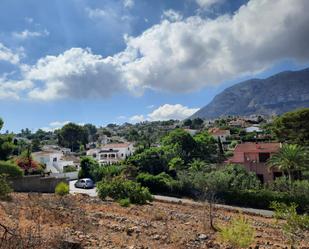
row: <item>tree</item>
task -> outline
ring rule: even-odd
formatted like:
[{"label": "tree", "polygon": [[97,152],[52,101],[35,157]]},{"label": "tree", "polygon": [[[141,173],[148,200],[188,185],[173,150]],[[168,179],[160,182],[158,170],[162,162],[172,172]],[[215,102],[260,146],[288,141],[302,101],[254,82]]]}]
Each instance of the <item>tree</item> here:
[{"label": "tree", "polygon": [[2,119],[0,117],[0,131],[2,128],[4,123]]},{"label": "tree", "polygon": [[200,118],[195,118],[197,119],[193,119],[191,127],[193,129],[199,129],[203,126],[201,125],[205,122]]},{"label": "tree", "polygon": [[131,164],[137,167],[139,171],[151,173],[150,174],[156,175],[162,172],[166,172],[169,170],[168,165],[168,161],[167,156],[168,152],[168,148],[163,147],[157,148],[159,147],[152,147],[150,148],[142,151],[141,153],[135,154],[128,159],[128,164]]},{"label": "tree", "polygon": [[213,155],[215,155],[217,150],[216,140],[206,131],[204,131],[194,136],[195,145],[194,154],[194,158],[198,158],[202,160],[209,161],[213,161],[214,159]]},{"label": "tree", "polygon": [[67,124],[61,128],[58,134],[58,141],[59,145],[69,148],[73,151],[78,151],[80,147],[80,145],[82,145],[86,146],[86,145],[88,141],[88,135],[87,130],[83,127],[79,125],[72,123],[68,123],[70,124]]},{"label": "tree", "polygon": [[282,148],[280,149],[278,153],[275,154],[269,159],[268,164],[270,169],[275,168],[276,168],[283,172],[283,173],[287,172],[288,177],[291,182],[292,178],[292,172],[303,169],[308,168],[308,162],[309,164],[308,156],[306,152],[301,146],[293,144],[284,144]]},{"label": "tree", "polygon": [[191,160],[193,152],[196,147],[196,143],[192,136],[189,133],[182,129],[176,129],[172,131],[162,139],[162,143],[164,146],[171,147],[176,151],[177,155],[183,159],[185,163],[185,164]]},{"label": "tree", "polygon": [[92,174],[91,174],[95,169],[96,168],[100,167],[99,163],[92,158],[90,157],[84,157],[81,159],[80,166],[81,168],[78,175],[79,178],[93,178]]},{"label": "tree", "polygon": [[95,136],[97,132],[97,130],[96,126],[95,126],[91,124],[85,124],[84,127],[86,130],[88,134],[88,138],[90,142],[91,141],[93,142],[95,140]]},{"label": "tree", "polygon": [[294,111],[285,113],[285,114],[278,118],[273,122],[273,130],[275,134],[280,141],[286,141],[290,143],[297,144],[305,146],[309,146],[309,108],[305,108]]},{"label": "tree", "polygon": [[184,119],[183,125],[189,127],[191,127],[192,123],[192,120],[190,119],[186,119],[185,121]]},{"label": "tree", "polygon": [[8,160],[10,156],[11,156],[13,152],[16,147],[13,142],[13,136],[11,135],[0,135],[0,160]]}]

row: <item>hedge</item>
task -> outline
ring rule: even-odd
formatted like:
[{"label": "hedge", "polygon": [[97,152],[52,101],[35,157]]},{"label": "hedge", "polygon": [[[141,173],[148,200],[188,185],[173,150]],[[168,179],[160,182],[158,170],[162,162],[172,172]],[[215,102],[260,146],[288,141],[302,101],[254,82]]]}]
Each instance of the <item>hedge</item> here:
[{"label": "hedge", "polygon": [[23,171],[15,164],[11,162],[7,161],[0,161],[0,174],[4,174],[8,176],[9,177],[18,177],[23,176]]},{"label": "hedge", "polygon": [[298,206],[298,211],[303,212],[309,209],[309,195],[304,194],[303,196],[292,195],[286,192],[281,192],[273,191],[265,189],[259,190],[254,190],[232,191],[224,192],[217,195],[220,200],[224,201],[225,204],[249,207],[263,209],[270,209],[271,202],[275,201],[288,204],[295,202]]}]

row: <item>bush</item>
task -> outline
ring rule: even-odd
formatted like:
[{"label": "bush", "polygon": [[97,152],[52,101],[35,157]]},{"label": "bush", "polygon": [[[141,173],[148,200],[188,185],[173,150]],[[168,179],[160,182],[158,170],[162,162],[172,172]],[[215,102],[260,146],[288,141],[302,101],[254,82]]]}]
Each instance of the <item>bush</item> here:
[{"label": "bush", "polygon": [[5,174],[9,177],[18,177],[23,175],[23,171],[15,164],[11,162],[7,161],[0,161],[0,174]]},{"label": "bush", "polygon": [[0,174],[0,200],[7,200],[9,199],[9,195],[12,191],[12,190],[7,181],[5,175]]},{"label": "bush", "polygon": [[90,170],[90,178],[94,180],[95,182],[103,180],[107,180],[120,175],[124,169],[124,166],[120,165],[105,165],[107,166],[102,166],[92,167]]},{"label": "bush", "polygon": [[309,203],[309,196],[305,192],[303,196],[296,196],[285,192],[281,192],[273,191],[265,189],[259,190],[253,190],[231,191],[227,191],[223,193],[220,193],[220,199],[224,200],[225,203],[231,205],[247,206],[255,208],[268,209],[271,203],[271,202],[275,201],[287,204],[294,202],[294,203],[298,204],[298,210],[303,212],[307,210]]},{"label": "bush", "polygon": [[61,183],[58,183],[55,189],[55,193],[58,195],[63,196],[69,194],[69,186],[68,184],[64,182],[59,182]]},{"label": "bush", "polygon": [[305,238],[305,235],[306,231],[309,231],[309,216],[306,214],[302,215],[298,215],[296,210],[297,206],[295,203],[291,204],[292,205],[287,205],[283,203],[276,202],[272,202],[270,206],[272,208],[275,210],[275,217],[277,220],[280,219],[285,219],[286,223],[282,224],[281,222],[281,225],[283,232],[288,239],[291,246],[296,246],[301,240]]},{"label": "bush", "polygon": [[230,226],[226,226],[221,228],[220,234],[220,238],[225,242],[234,247],[239,248],[248,248],[251,243],[253,242],[254,238],[254,233],[255,235],[254,229],[246,220],[244,217],[238,217],[240,218],[236,218],[232,219]]},{"label": "bush", "polygon": [[97,188],[98,196],[103,200],[108,196],[112,198],[117,201],[120,200],[128,198],[130,202],[130,203],[139,204],[144,204],[148,201],[152,201],[152,197],[148,189],[148,188],[143,187],[138,183],[134,182],[130,180],[126,180],[120,177],[116,177],[107,182],[103,181],[102,181],[98,183]]},{"label": "bush", "polygon": [[122,199],[117,202],[120,204],[120,206],[125,207],[129,207],[131,203],[129,198],[124,198],[126,199]]},{"label": "bush", "polygon": [[77,168],[76,167],[72,165],[67,165],[69,166],[64,166],[63,169],[63,173],[65,173],[76,172],[77,170]]},{"label": "bush", "polygon": [[141,183],[142,186],[149,188],[149,190],[153,193],[168,193],[172,191],[173,185],[176,181],[169,175],[163,172],[157,175],[153,175],[148,173],[140,173],[136,178],[137,182]]}]

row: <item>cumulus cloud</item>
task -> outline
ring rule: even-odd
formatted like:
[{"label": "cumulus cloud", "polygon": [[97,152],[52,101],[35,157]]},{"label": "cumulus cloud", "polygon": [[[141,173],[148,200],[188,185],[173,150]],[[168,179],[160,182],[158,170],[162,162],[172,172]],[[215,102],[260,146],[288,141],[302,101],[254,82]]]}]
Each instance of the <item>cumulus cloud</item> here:
[{"label": "cumulus cloud", "polygon": [[12,81],[8,80],[4,77],[5,78],[0,78],[0,99],[8,99],[12,100],[13,99],[17,100],[20,99],[20,95],[27,90],[31,89],[33,86],[33,82],[26,80],[16,81]]},{"label": "cumulus cloud", "polygon": [[17,64],[19,63],[21,58],[21,54],[17,52],[14,52],[10,49],[5,46],[0,42],[0,61],[4,61],[8,62],[12,64]]},{"label": "cumulus cloud", "polygon": [[[125,36],[126,47],[124,51],[108,57],[93,54],[89,49],[73,48],[57,56],[47,56],[41,59],[34,65],[22,67],[23,80],[34,82],[35,86],[29,93],[29,97],[46,100],[70,97],[74,98],[107,97],[120,91],[141,94],[147,89],[176,92],[188,92],[197,90],[207,86],[215,85],[245,75],[253,75],[270,67],[281,60],[290,59],[296,62],[309,62],[309,0],[295,0],[292,5],[289,0],[251,0],[232,15],[223,15],[213,19],[209,19],[196,16],[180,19],[170,12],[169,19],[165,18],[158,24],[151,27],[136,37]],[[17,63],[19,59],[10,51],[0,46],[0,57]],[[106,15],[104,10],[94,9],[87,13],[93,18]]]},{"label": "cumulus cloud", "polygon": [[144,115],[135,115],[131,117],[130,118],[129,120],[134,123],[137,123],[145,121],[145,119]]},{"label": "cumulus cloud", "polygon": [[170,105],[171,104],[166,104],[159,107],[149,114],[148,115],[148,116],[151,121],[160,120],[168,120],[172,119],[181,120],[187,118],[200,109],[198,108],[191,108],[184,106],[180,104]]},{"label": "cumulus cloud", "polygon": [[268,68],[278,61],[285,59],[292,59],[298,62],[309,61],[309,14],[309,1],[303,0],[296,0],[291,5],[289,0],[264,1],[256,0],[251,0],[232,15],[224,15],[214,19],[204,19],[198,16],[191,17],[175,22],[165,20],[147,30],[138,37],[127,37],[127,49],[121,54],[129,59],[124,64],[122,69],[130,88],[136,91],[146,89],[166,90],[176,92],[187,92],[199,89],[203,87],[221,83],[226,80],[245,75],[252,75]]},{"label": "cumulus cloud", "polygon": [[57,56],[48,56],[39,60],[36,65],[27,68],[24,72],[25,78],[32,81],[42,82],[42,84],[34,88],[28,93],[31,98],[46,100],[69,97],[77,98],[98,97],[107,97],[114,93],[124,90],[122,85],[122,81],[118,72],[114,61],[112,57],[103,58],[98,55],[94,55],[89,49],[73,48]]},{"label": "cumulus cloud", "polygon": [[200,109],[198,108],[190,108],[186,106],[184,106],[180,104],[170,105],[172,104],[165,104],[161,106],[154,110],[145,117],[144,115],[135,115],[130,118],[130,122],[136,123],[144,121],[161,121],[173,119],[178,120],[182,120],[187,118]]},{"label": "cumulus cloud", "polygon": [[218,4],[223,2],[226,0],[196,0],[197,4],[201,7],[203,8],[207,8],[215,4]]},{"label": "cumulus cloud", "polygon": [[13,32],[13,36],[16,38],[24,40],[27,39],[34,37],[44,37],[49,35],[49,33],[45,28],[45,30],[41,32],[35,31],[30,31],[26,29],[26,30],[19,32]]}]

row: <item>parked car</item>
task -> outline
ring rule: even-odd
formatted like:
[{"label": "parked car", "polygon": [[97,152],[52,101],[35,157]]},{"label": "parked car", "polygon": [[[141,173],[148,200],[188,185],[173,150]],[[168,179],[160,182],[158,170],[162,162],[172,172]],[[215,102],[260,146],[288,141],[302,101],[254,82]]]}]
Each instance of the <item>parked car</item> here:
[{"label": "parked car", "polygon": [[82,178],[84,179],[80,179],[76,182],[75,182],[74,186],[77,188],[90,189],[94,188],[95,186],[94,182],[89,178]]}]

